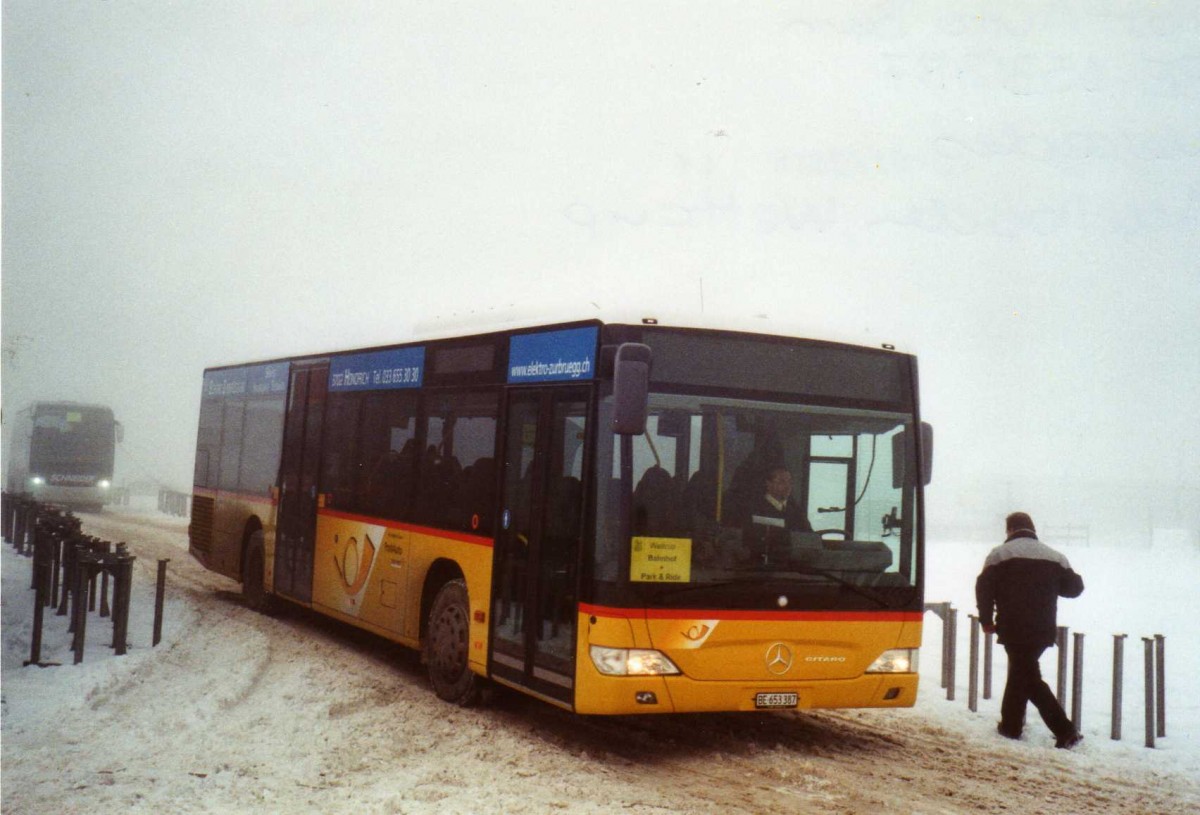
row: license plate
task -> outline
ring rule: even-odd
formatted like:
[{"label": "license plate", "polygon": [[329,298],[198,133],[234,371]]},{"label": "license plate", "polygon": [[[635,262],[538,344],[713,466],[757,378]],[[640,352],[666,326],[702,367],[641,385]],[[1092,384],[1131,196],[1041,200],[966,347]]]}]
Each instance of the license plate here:
[{"label": "license plate", "polygon": [[783,708],[795,708],[798,704],[798,693],[789,692],[787,693],[757,693],[755,699],[755,705],[757,709]]}]

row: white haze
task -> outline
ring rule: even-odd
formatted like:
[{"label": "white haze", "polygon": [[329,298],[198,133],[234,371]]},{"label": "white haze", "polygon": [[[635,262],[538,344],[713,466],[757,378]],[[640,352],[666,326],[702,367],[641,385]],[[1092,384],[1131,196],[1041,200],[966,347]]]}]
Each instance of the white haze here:
[{"label": "white haze", "polygon": [[679,309],[798,324],[872,345],[888,341],[920,354],[924,412],[938,432],[930,524],[959,534],[993,526],[1006,509],[1026,508],[1045,524],[1087,524],[1093,537],[1195,536],[1200,528],[1200,269],[1198,109],[1200,14],[1193,3],[608,3],[582,7],[547,3],[284,2],[3,4],[3,402],[6,416],[32,399],[68,398],[112,404],[127,430],[118,476],[189,488],[201,369],[209,365],[396,341],[433,316],[490,316],[507,310],[633,307],[648,314]]}]

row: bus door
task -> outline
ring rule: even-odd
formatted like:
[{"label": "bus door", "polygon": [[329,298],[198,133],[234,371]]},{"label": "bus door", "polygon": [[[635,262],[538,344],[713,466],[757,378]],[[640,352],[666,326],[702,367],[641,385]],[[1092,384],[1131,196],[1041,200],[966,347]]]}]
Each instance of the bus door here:
[{"label": "bus door", "polygon": [[569,705],[573,698],[578,568],[582,538],[585,442],[588,390],[577,388],[510,391],[507,406],[501,512],[496,547],[491,634],[493,675]]},{"label": "bus door", "polygon": [[311,602],[317,502],[317,481],[320,461],[323,412],[329,377],[327,363],[303,368],[293,368],[286,416],[281,464],[281,484],[274,564],[274,588],[276,592],[305,603]]}]

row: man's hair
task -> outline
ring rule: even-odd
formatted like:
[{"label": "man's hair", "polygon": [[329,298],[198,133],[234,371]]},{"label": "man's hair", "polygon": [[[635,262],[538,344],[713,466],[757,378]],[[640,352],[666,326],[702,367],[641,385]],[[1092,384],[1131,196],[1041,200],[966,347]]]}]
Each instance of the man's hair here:
[{"label": "man's hair", "polygon": [[1024,512],[1013,512],[1006,517],[1006,529],[1009,534],[1024,530],[1036,536],[1036,530],[1030,515]]}]

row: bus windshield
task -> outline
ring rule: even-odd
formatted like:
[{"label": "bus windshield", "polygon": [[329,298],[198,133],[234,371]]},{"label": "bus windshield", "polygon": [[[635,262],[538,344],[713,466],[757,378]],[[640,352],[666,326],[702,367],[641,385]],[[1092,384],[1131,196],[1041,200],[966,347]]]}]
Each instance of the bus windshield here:
[{"label": "bus windshield", "polygon": [[[646,607],[694,607],[818,609],[905,607],[915,601],[919,559],[915,550],[915,455],[906,439],[914,418],[906,413],[677,394],[652,394],[646,432],[632,439],[629,465],[622,477],[621,437],[609,434],[600,439],[596,542],[593,569],[599,594],[616,603],[635,601]],[[600,427],[608,426],[602,401]]]},{"label": "bus windshield", "polygon": [[111,411],[106,409],[57,405],[39,408],[34,418],[30,452],[30,467],[35,471],[69,467],[111,472],[113,461],[114,425]]}]

